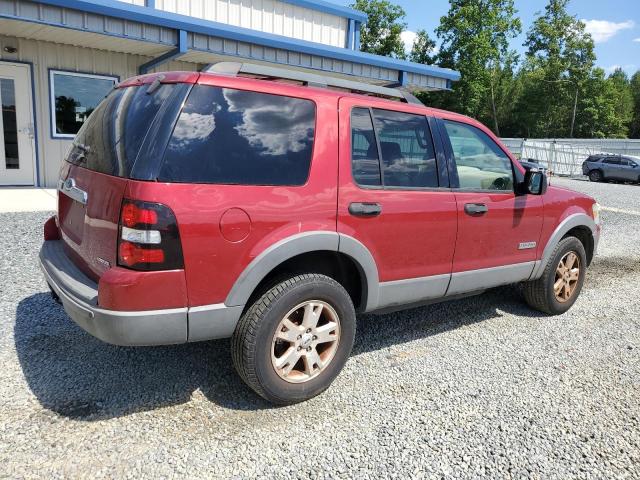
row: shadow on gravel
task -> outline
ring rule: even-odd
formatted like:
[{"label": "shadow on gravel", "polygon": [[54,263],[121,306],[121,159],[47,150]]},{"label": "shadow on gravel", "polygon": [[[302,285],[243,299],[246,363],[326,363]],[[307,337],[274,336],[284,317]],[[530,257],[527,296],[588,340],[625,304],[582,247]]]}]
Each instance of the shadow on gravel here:
[{"label": "shadow on gravel", "polygon": [[[77,327],[47,293],[39,293],[22,300],[16,311],[15,343],[19,360],[29,387],[44,407],[62,416],[85,421],[101,420],[188,402],[194,392],[199,391],[212,401],[226,408],[238,410],[258,410],[272,407],[246,387],[233,369],[227,340],[161,347],[117,347],[99,341]],[[362,315],[359,320],[353,355],[359,354],[426,337],[499,316],[498,309],[526,317],[539,316],[525,306],[515,288],[500,288],[480,296],[383,315]]]}]

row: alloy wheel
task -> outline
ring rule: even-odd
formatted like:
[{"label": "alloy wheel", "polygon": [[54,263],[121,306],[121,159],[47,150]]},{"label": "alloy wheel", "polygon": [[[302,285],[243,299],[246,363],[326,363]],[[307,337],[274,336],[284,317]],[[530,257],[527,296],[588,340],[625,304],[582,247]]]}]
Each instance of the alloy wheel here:
[{"label": "alloy wheel", "polygon": [[576,290],[580,276],[580,260],[578,255],[574,252],[570,251],[563,256],[558,264],[555,275],[554,288],[554,294],[557,301],[561,303],[567,302],[572,296]]},{"label": "alloy wheel", "polygon": [[334,358],[340,339],[340,318],[332,306],[322,300],[309,300],[298,305],[289,311],[280,322],[273,337],[271,353],[272,365],[279,377],[290,383],[301,383],[306,382],[316,377],[325,370]]}]

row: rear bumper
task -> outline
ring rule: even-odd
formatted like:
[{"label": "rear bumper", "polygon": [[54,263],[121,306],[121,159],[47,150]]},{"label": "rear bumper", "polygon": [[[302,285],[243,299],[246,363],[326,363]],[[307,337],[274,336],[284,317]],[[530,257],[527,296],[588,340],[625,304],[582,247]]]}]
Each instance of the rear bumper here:
[{"label": "rear bumper", "polygon": [[118,311],[103,309],[98,306],[98,285],[77,268],[66,255],[61,240],[50,240],[44,242],[40,252],[40,265],[48,284],[59,297],[64,309],[71,319],[87,332],[105,342],[117,345],[130,346],[177,344],[192,341],[227,337],[232,334],[241,312],[241,308],[216,305],[191,309],[196,321],[195,335],[189,336],[189,308],[183,308],[141,311]]}]

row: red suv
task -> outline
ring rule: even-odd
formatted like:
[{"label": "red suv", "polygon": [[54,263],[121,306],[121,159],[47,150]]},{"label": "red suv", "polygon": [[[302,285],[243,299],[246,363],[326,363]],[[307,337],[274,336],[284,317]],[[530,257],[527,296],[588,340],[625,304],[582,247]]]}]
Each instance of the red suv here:
[{"label": "red suv", "polygon": [[305,400],[325,390],[343,368],[353,345],[357,313],[387,311],[477,294],[491,287],[522,282],[526,302],[547,314],[563,314],[577,299],[600,236],[599,208],[593,199],[569,190],[548,186],[544,172],[525,170],[490,131],[472,118],[419,105],[400,91],[335,80],[339,89],[322,87],[320,80],[300,85],[277,81],[243,77],[239,68],[232,74],[177,72],[140,76],[121,83],[93,112],[76,137],[60,172],[58,214],[46,222],[40,259],[46,280],[70,317],[86,331],[107,342],[120,345],[173,344],[231,337],[234,366],[248,385],[269,401],[283,405]]}]

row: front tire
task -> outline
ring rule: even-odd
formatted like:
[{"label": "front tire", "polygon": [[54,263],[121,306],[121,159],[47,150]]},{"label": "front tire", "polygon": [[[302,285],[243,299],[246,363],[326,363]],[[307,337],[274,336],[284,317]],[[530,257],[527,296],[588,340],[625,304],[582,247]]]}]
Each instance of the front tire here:
[{"label": "front tire", "polygon": [[558,243],[540,279],[524,283],[523,288],[524,297],[530,307],[550,315],[558,315],[568,311],[577,299],[583,286],[587,265],[585,249],[582,243],[576,237],[566,237]]},{"label": "front tire", "polygon": [[603,176],[601,172],[598,170],[592,170],[589,174],[589,180],[592,182],[600,182],[603,180]]},{"label": "front tire", "polygon": [[351,353],[355,335],[355,310],[350,297],[342,285],[329,277],[317,274],[303,274],[280,282],[262,295],[245,313],[240,320],[232,338],[232,355],[234,366],[243,380],[258,394],[274,404],[283,405],[296,403],[312,398],[325,390],[339,374]]}]

